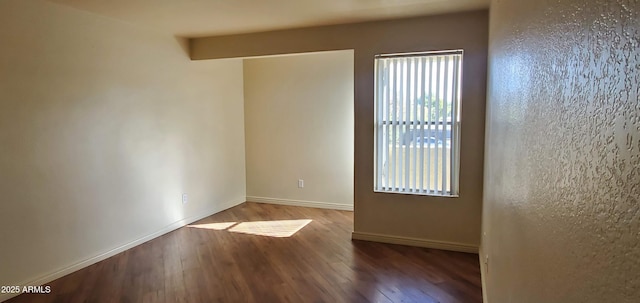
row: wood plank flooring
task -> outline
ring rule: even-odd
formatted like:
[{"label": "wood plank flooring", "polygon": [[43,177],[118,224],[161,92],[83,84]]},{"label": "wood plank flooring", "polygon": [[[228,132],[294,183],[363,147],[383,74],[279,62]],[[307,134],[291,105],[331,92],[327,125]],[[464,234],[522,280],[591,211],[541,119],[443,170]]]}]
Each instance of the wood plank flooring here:
[{"label": "wood plank flooring", "polygon": [[252,203],[247,202],[155,239],[98,263],[49,283],[51,294],[24,294],[7,301],[12,303],[23,302],[482,302],[478,255],[351,240],[353,212]]}]

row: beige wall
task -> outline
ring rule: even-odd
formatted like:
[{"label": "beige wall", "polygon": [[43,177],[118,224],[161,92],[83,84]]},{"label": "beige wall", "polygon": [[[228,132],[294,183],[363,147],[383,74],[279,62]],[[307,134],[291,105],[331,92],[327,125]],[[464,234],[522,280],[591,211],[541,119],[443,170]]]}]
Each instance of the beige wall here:
[{"label": "beige wall", "polygon": [[[174,37],[138,29],[126,24],[41,1],[1,0],[0,5],[0,240],[0,285],[27,284],[53,273],[169,227],[183,220],[211,213],[244,201],[245,187],[242,70],[242,61],[192,62]],[[190,200],[184,207],[180,201],[182,192],[188,193]]]},{"label": "beige wall", "polygon": [[[353,207],[353,130],[354,126],[353,99],[353,51],[334,51],[310,54],[244,60],[244,75],[247,200],[319,206],[348,209]],[[304,188],[298,188],[298,179],[304,179]]]},{"label": "beige wall", "polygon": [[639,302],[640,291],[640,107],[638,86],[640,82],[640,1],[580,1],[501,0],[492,2],[485,183],[482,250],[490,259],[485,270],[486,292],[490,303],[511,302],[583,303],[594,302]]},{"label": "beige wall", "polygon": [[[354,49],[355,105],[355,173],[354,178],[355,236],[372,235],[381,240],[385,234],[397,239],[410,240],[412,244],[421,245],[448,242],[446,248],[472,251],[477,249],[480,241],[484,131],[484,110],[486,90],[486,65],[488,30],[488,11],[472,12],[390,21],[319,27],[252,34],[191,39],[191,59],[207,59],[280,54],[343,49]],[[465,55],[463,66],[460,198],[431,197],[378,193],[373,193],[373,149],[374,145],[373,110],[373,59],[375,54],[416,51],[445,50],[464,49]]]}]

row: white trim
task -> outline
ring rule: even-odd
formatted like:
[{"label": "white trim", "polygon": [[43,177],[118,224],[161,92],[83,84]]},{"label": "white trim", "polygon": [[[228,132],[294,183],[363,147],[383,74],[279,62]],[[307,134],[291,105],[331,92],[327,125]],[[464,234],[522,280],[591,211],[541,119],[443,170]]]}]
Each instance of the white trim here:
[{"label": "white trim", "polygon": [[274,198],[265,197],[247,196],[246,199],[249,202],[273,204],[296,206],[327,209],[342,210],[353,211],[354,207],[353,204],[344,204],[328,202],[309,201]]},{"label": "white trim", "polygon": [[[38,286],[43,285],[64,276],[89,266],[151,240],[189,224],[240,204],[246,201],[245,197],[241,197],[218,205],[205,211],[200,212],[195,215],[175,222],[157,231],[115,248],[78,262],[66,267],[60,268],[34,278],[30,278],[21,283],[13,284],[23,286],[27,285]],[[2,302],[19,295],[19,294],[0,294],[0,302]]]},{"label": "white trim", "polygon": [[380,234],[354,231],[352,234],[352,239],[393,244],[421,247],[445,250],[470,253],[478,253],[478,246],[467,244],[452,242],[434,240],[415,238]]},{"label": "white trim", "polygon": [[481,245],[479,249],[479,258],[481,273],[481,286],[482,290],[483,300],[484,303],[488,303],[487,290],[486,283],[486,279],[488,278],[486,274],[487,272],[486,264],[484,263],[485,259],[484,257],[483,259],[484,253]]}]

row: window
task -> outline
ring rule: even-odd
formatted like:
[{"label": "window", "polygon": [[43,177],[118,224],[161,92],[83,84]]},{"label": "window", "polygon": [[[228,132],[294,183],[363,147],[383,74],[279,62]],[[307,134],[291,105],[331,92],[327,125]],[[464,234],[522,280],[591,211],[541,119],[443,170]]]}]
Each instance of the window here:
[{"label": "window", "polygon": [[458,196],[458,188],[460,121],[460,99],[462,51],[454,51],[381,55],[375,57],[375,170],[374,191],[379,192],[449,196]]}]

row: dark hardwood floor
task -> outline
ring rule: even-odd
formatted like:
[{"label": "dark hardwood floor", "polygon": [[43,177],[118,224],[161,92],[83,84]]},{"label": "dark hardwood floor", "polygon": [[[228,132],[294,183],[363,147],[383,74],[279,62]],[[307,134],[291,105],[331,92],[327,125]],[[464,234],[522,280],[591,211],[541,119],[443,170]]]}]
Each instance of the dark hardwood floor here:
[{"label": "dark hardwood floor", "polygon": [[[353,223],[353,212],[251,203],[244,203],[138,246],[98,263],[49,283],[51,294],[23,294],[7,302],[482,302],[479,261],[477,255],[403,246],[350,240]],[[294,235],[286,236],[299,229]]]}]

